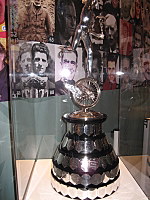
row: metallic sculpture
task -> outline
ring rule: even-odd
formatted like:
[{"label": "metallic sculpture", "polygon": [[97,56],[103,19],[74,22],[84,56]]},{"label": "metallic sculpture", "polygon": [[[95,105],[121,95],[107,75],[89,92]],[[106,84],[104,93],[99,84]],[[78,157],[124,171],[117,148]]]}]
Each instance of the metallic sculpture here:
[{"label": "metallic sculpture", "polygon": [[66,124],[66,132],[61,142],[55,152],[52,161],[53,165],[51,171],[53,188],[59,193],[70,198],[77,198],[83,200],[93,200],[97,198],[102,198],[111,194],[119,188],[119,179],[120,175],[119,164],[119,160],[114,151],[112,145],[108,143],[104,132],[102,132],[102,124],[106,119],[108,115],[91,110],[90,108],[95,106],[99,100],[100,92],[99,84],[91,77],[92,61],[93,61],[92,54],[92,48],[89,33],[90,35],[89,28],[90,20],[93,14],[92,9],[96,4],[97,1],[88,0],[84,7],[81,16],[81,22],[77,28],[72,48],[67,48],[67,50],[75,50],[78,45],[81,37],[83,40],[87,54],[87,72],[86,77],[77,81],[75,85],[70,85],[66,80],[65,87],[71,92],[74,103],[80,108],[80,110],[63,115],[63,119]]},{"label": "metallic sculpture", "polygon": [[98,19],[99,17],[99,21],[101,29],[101,33],[99,34],[95,33],[92,29],[92,28],[94,21],[95,13],[94,15],[93,9],[97,9],[96,8],[99,4],[98,0],[87,0],[82,10],[80,17],[80,22],[76,29],[74,38],[72,44],[72,49],[75,50],[79,44],[81,39],[83,42],[84,46],[87,53],[87,59],[86,68],[85,70],[87,74],[87,77],[91,76],[91,73],[93,61],[93,52],[91,39],[91,35],[93,35],[96,37],[103,39],[104,37],[103,29],[104,21],[104,17],[102,16],[97,16]]}]

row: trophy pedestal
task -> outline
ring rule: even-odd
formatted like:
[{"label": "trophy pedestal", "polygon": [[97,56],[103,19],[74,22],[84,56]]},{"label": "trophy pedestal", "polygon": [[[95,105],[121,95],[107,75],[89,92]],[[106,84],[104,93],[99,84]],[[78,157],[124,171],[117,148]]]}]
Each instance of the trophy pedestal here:
[{"label": "trophy pedestal", "polygon": [[83,200],[84,199],[89,199],[102,198],[111,194],[116,191],[119,186],[119,179],[120,175],[119,164],[119,160],[115,153],[111,144],[109,144],[106,138],[105,133],[102,132],[102,123],[106,120],[107,116],[98,112],[90,111],[85,111],[80,110],[63,116],[63,119],[66,123],[66,128],[67,130],[60,144],[57,148],[52,160],[53,166],[51,171],[52,179],[52,186],[56,191],[64,196]]}]

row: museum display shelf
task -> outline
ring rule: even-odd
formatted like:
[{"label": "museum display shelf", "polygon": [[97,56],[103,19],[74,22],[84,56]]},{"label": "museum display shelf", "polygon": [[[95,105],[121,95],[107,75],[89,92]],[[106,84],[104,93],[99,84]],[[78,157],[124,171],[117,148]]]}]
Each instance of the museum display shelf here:
[{"label": "museum display shelf", "polygon": [[[25,189],[24,200],[47,200],[54,199],[54,198],[58,200],[68,200],[70,199],[59,194],[52,188],[51,183],[51,174],[50,174],[52,162],[51,159],[40,159],[35,162],[34,168],[32,171],[32,176],[30,177],[30,181],[28,184],[27,188]],[[147,196],[146,196],[129,171],[123,163],[121,159],[123,158],[121,158],[119,162],[121,174],[120,181],[120,185],[117,191],[115,192],[110,196],[104,198],[104,199],[111,200],[148,200]],[[27,166],[32,161],[18,160],[18,165],[20,166],[24,166],[24,170],[23,167],[21,168],[21,172],[18,176],[19,182],[22,183],[24,178],[26,177],[27,170]],[[22,164],[21,163],[26,161],[26,165]],[[20,196],[19,200],[22,200],[22,197]],[[21,183],[18,187],[22,187]],[[19,190],[21,193],[21,188]]]}]

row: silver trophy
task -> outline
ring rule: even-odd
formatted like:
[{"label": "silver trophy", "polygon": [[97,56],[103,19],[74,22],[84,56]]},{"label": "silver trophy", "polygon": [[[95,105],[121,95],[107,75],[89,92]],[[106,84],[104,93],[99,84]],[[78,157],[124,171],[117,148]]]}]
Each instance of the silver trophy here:
[{"label": "silver trophy", "polygon": [[[88,47],[89,42],[85,47],[87,51],[87,70],[85,69],[87,73],[86,77],[76,82],[75,85],[70,85],[66,80],[65,86],[71,93],[73,101],[80,109],[77,111],[63,115],[63,120],[66,124],[66,132],[61,142],[58,146],[56,150],[52,159],[52,166],[51,173],[52,187],[59,193],[64,196],[69,197],[73,199],[89,200],[93,200],[97,198],[102,198],[111,194],[116,191],[119,186],[119,179],[120,175],[119,164],[119,160],[113,149],[112,145],[107,141],[105,134],[102,130],[102,124],[107,118],[106,114],[102,114],[102,113],[91,110],[97,103],[99,99],[100,95],[100,90],[99,86],[96,81],[92,78],[91,74],[92,62],[92,53],[91,51],[89,55],[89,48],[92,51],[91,45]],[[92,6],[96,5],[97,1],[91,0],[87,0],[82,12],[81,16],[82,21],[87,15],[87,11],[92,12]],[[78,43],[81,38],[75,36],[74,41],[76,41],[71,48],[73,51],[76,47],[75,43],[79,44]],[[79,26],[83,23],[81,21],[77,29],[77,33],[79,30]]]}]

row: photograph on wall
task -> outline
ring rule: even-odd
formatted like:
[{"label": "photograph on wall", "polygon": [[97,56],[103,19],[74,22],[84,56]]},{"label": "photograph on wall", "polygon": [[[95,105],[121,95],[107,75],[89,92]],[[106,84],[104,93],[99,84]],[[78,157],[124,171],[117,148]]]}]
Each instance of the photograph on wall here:
[{"label": "photograph on wall", "polygon": [[104,36],[103,50],[107,52],[114,53],[118,53],[119,49],[119,34],[118,23],[117,18],[113,15],[109,13],[105,15],[105,27],[104,32],[105,38]]},{"label": "photograph on wall", "polygon": [[119,55],[117,54],[111,53],[107,53],[109,54],[105,54],[104,59],[103,77],[103,90],[114,90],[119,88],[119,75],[118,77],[117,73],[119,70]]},{"label": "photograph on wall", "polygon": [[9,74],[8,57],[7,40],[7,25],[6,27],[7,23],[7,1],[4,0],[0,0],[0,102],[4,101],[8,101],[9,99]]},{"label": "photograph on wall", "polygon": [[146,52],[144,48],[137,48],[133,50],[133,68],[130,75],[132,75],[131,76],[133,87],[150,87],[150,54],[147,52]]},{"label": "photograph on wall", "polygon": [[[78,47],[82,46],[83,48],[84,44],[83,38],[89,36],[88,41],[89,39],[95,49],[101,50],[102,49],[104,33],[104,19],[102,10],[103,6],[103,1],[99,1],[93,6],[91,10],[87,9],[86,5],[86,1],[76,0],[58,0],[56,1],[55,14],[55,19],[56,24],[55,31],[55,43],[57,44],[70,46],[75,39],[78,39]],[[90,18],[89,22],[84,22],[83,19],[86,15]],[[80,33],[76,30],[80,30],[78,29],[82,30]]]},{"label": "photograph on wall", "polygon": [[53,37],[55,30],[55,0],[10,0],[10,8],[11,28],[11,35],[12,43],[15,43],[19,41],[17,40],[30,41],[34,41],[48,43],[46,42],[54,43],[54,37]]},{"label": "photograph on wall", "polygon": [[[91,72],[91,76],[96,80],[101,89],[103,82],[103,51],[97,50],[94,49],[93,52],[93,60]],[[87,61],[87,55],[85,50],[83,50],[82,56],[83,66],[85,66]]]},{"label": "photograph on wall", "polygon": [[55,63],[54,59],[55,53],[55,49],[53,44],[48,44],[36,42],[25,42],[14,46],[13,48],[14,50],[14,54],[12,58],[13,73],[12,76],[12,92],[13,98],[20,98],[18,97],[27,98],[39,98],[51,96],[54,96],[55,92]]},{"label": "photograph on wall", "polygon": [[74,0],[56,0],[55,13],[55,22],[56,26],[55,27],[55,43],[62,45],[67,45],[67,46],[71,45],[75,32],[77,25],[79,22],[79,20],[77,14],[77,9],[76,4],[78,4],[78,10],[80,7],[82,2],[79,0],[78,2]]},{"label": "photograph on wall", "polygon": [[133,49],[133,45],[132,40],[133,40],[132,33],[132,28],[134,26],[130,23],[124,20],[120,19],[120,54],[128,56],[132,54]]},{"label": "photograph on wall", "polygon": [[70,93],[70,91],[68,87],[74,86],[77,80],[78,81],[80,79],[85,77],[85,72],[84,67],[82,63],[82,49],[78,47],[76,51],[68,51],[64,49],[64,46],[56,45],[55,46],[55,95],[57,96],[62,95],[66,95]]},{"label": "photograph on wall", "polygon": [[133,70],[132,67],[132,56],[130,56],[122,55],[120,59],[120,69],[122,73],[121,77],[120,78],[120,87],[121,91],[126,91],[124,90],[132,89],[133,87],[133,78],[135,77],[132,77]]}]

